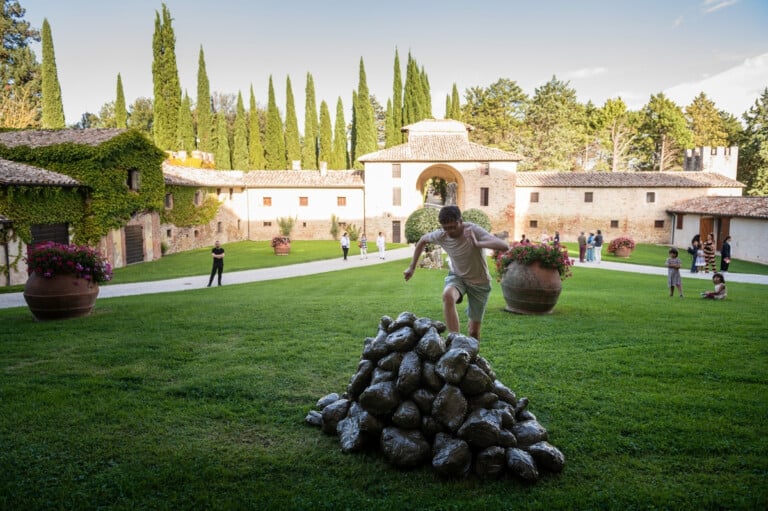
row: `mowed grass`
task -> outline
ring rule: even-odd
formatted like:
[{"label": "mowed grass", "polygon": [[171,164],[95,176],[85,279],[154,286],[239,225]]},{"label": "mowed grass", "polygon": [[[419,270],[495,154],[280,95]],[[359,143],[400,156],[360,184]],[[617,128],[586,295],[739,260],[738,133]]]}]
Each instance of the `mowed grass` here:
[{"label": "mowed grass", "polygon": [[342,454],[337,439],[304,424],[304,417],[321,395],[344,390],[358,363],[365,337],[375,335],[379,317],[407,311],[441,320],[442,270],[418,270],[409,284],[402,279],[405,260],[300,278],[180,292],[99,300],[91,317],[56,322],[36,323],[26,308],[0,310],[0,474],[0,509],[491,509],[765,509],[768,505],[768,333],[765,318],[766,286],[728,282],[729,298],[719,303],[694,297],[710,283],[685,279],[687,299],[667,297],[666,278],[577,267],[552,315],[535,317],[506,314],[500,288],[495,284],[482,332],[481,349],[503,383],[531,401],[529,408],[549,431],[550,441],[566,454],[566,470],[531,485],[514,480],[442,480],[428,468],[402,472],[389,467],[377,452]]}]

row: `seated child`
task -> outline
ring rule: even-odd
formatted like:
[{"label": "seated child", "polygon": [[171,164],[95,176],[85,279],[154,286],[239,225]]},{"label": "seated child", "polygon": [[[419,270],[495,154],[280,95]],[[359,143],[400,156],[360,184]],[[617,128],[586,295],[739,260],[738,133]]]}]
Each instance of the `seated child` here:
[{"label": "seated child", "polygon": [[723,300],[727,295],[727,291],[723,275],[719,273],[715,273],[712,278],[714,285],[714,290],[710,291],[702,292],[701,296],[706,299]]}]

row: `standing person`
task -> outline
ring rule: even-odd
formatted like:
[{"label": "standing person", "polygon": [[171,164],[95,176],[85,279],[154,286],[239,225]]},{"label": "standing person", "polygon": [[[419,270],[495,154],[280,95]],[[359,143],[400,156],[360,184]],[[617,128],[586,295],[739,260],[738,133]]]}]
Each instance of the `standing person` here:
[{"label": "standing person", "polygon": [[727,272],[728,270],[731,258],[731,247],[730,243],[731,239],[731,236],[727,236],[723,242],[721,249],[721,253],[720,272],[723,273]]},{"label": "standing person", "polygon": [[578,237],[579,255],[579,261],[583,263],[585,260],[586,255],[587,239],[583,230]]},{"label": "standing person", "polygon": [[560,236],[559,231],[555,231],[554,238],[553,236],[552,243],[555,245],[559,245],[560,243]]},{"label": "standing person", "polygon": [[706,262],[703,249],[699,244],[696,253],[696,259],[695,264],[697,268],[697,272],[703,272],[705,267]]},{"label": "standing person", "polygon": [[362,259],[367,259],[367,238],[365,234],[366,233],[362,233],[360,240],[359,239],[360,257]]},{"label": "standing person", "polygon": [[720,300],[725,299],[727,295],[727,291],[725,283],[724,276],[719,273],[715,273],[712,278],[714,285],[714,290],[701,293],[702,298],[709,299]]},{"label": "standing person", "polygon": [[209,281],[207,287],[211,287],[215,274],[218,274],[218,286],[222,286],[222,277],[224,262],[225,250],[216,239],[214,247],[211,252],[212,256],[212,268]]},{"label": "standing person", "polygon": [[669,256],[666,261],[665,265],[668,269],[668,284],[670,291],[670,297],[674,297],[674,290],[676,286],[678,290],[680,298],[683,298],[683,291],[680,271],[681,263],[678,257],[679,254],[677,248],[670,248],[668,254]]},{"label": "standing person", "polygon": [[343,260],[347,260],[350,244],[350,240],[349,236],[347,232],[344,232],[341,238],[340,243],[341,248],[343,252]]},{"label": "standing person", "polygon": [[385,259],[384,253],[385,255],[386,243],[385,238],[383,232],[379,231],[376,241],[376,245],[378,250],[379,258],[381,259]]},{"label": "standing person", "polygon": [[590,232],[587,239],[586,256],[586,262],[594,262],[594,233]]},{"label": "standing person", "polygon": [[594,239],[594,256],[597,263],[601,262],[602,253],[603,237],[600,229],[598,229],[596,235]]},{"label": "standing person", "polygon": [[709,273],[711,267],[713,274],[716,270],[716,248],[714,240],[714,233],[709,233],[707,239],[702,245],[705,261],[705,273]]},{"label": "standing person", "polygon": [[491,289],[491,279],[483,249],[506,251],[510,248],[506,242],[494,236],[478,225],[463,221],[460,209],[456,206],[444,206],[439,213],[438,220],[442,228],[423,235],[415,246],[414,253],[410,266],[404,271],[404,277],[407,282],[413,275],[422,252],[429,243],[441,246],[447,253],[451,261],[450,269],[445,281],[442,297],[444,318],[449,331],[459,333],[461,328],[456,307],[467,296],[468,335],[479,340],[481,324]]},{"label": "standing person", "polygon": [[527,244],[529,241],[526,237],[525,233],[524,235],[523,233],[520,242],[520,244]]},{"label": "standing person", "polygon": [[700,247],[698,239],[693,238],[691,246],[687,249],[688,253],[691,254],[692,258],[691,269],[691,273],[698,273],[697,260],[697,255]]}]

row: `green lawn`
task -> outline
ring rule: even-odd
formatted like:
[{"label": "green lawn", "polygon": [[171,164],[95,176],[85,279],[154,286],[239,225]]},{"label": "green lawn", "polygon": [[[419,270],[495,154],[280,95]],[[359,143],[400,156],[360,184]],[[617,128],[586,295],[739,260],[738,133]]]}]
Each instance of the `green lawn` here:
[{"label": "green lawn", "polygon": [[[441,480],[428,468],[404,472],[390,468],[378,453],[342,454],[336,439],[304,424],[304,417],[321,395],[343,391],[358,363],[364,338],[375,334],[379,317],[407,311],[440,320],[443,271],[419,270],[408,284],[402,280],[403,261],[298,278],[169,293],[99,300],[92,316],[60,322],[36,323],[26,308],[1,310],[0,378],[0,509],[444,509],[631,509],[765,509],[768,505],[768,336],[764,313],[768,287],[728,282],[729,298],[721,303],[694,298],[703,282],[684,278],[688,299],[667,298],[666,277],[576,267],[552,315],[535,317],[506,314],[499,286],[494,288],[483,328],[481,350],[503,383],[531,401],[529,408],[550,432],[550,441],[566,454],[566,470],[530,486],[516,481]],[[208,255],[201,250],[198,275],[208,272]],[[238,251],[227,244],[229,264]],[[195,264],[180,261],[175,267],[190,268]]]}]

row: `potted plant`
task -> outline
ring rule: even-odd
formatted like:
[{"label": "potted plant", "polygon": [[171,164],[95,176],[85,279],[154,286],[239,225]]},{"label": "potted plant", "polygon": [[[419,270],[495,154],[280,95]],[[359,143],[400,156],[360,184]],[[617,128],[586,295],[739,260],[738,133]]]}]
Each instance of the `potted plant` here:
[{"label": "potted plant", "polygon": [[280,235],[282,236],[276,236],[272,238],[271,245],[274,250],[275,255],[288,255],[290,252],[290,238],[287,236]]},{"label": "potted plant", "polygon": [[508,251],[494,253],[495,266],[507,306],[504,310],[524,314],[546,314],[551,312],[556,304],[562,289],[562,281],[571,276],[571,268],[573,261],[569,258],[567,248],[560,245],[513,243]]},{"label": "potted plant", "polygon": [[50,241],[29,248],[27,259],[29,277],[25,285],[24,297],[35,318],[39,320],[60,319],[87,315],[92,311],[99,291],[99,284],[112,279],[112,268],[108,261],[96,250],[89,247],[70,244],[62,244]]},{"label": "potted plant", "polygon": [[609,245],[608,250],[609,253],[613,253],[617,257],[628,257],[635,248],[635,242],[629,237],[625,236],[621,236],[612,240]]}]

